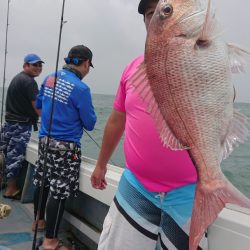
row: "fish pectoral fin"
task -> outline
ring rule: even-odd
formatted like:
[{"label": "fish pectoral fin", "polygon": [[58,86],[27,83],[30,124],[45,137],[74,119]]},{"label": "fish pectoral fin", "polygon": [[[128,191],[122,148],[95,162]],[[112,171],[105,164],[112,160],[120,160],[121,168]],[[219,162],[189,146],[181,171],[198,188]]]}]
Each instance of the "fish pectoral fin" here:
[{"label": "fish pectoral fin", "polygon": [[245,68],[247,63],[247,58],[249,61],[250,57],[250,52],[246,50],[241,48],[236,45],[229,43],[228,42],[229,57],[230,61],[231,71],[233,73],[238,73],[245,72]]},{"label": "fish pectoral fin", "polygon": [[231,122],[229,129],[224,141],[222,142],[221,161],[226,158],[231,154],[235,147],[239,145],[239,143],[243,143],[247,140],[249,136],[248,121],[246,116],[238,111],[234,110],[233,119]]},{"label": "fish pectoral fin", "polygon": [[178,140],[169,127],[162,114],[158,104],[155,98],[147,77],[145,64],[144,62],[140,65],[139,65],[137,70],[128,80],[128,84],[129,84],[134,87],[134,89],[138,94],[141,98],[144,103],[146,104],[147,110],[155,122],[157,128],[159,132],[161,140],[164,146],[169,148],[173,150],[182,150],[187,149],[189,148],[184,145],[183,146],[179,140]]},{"label": "fish pectoral fin", "polygon": [[189,240],[189,250],[196,250],[199,244],[201,239],[208,227],[210,225],[214,222],[220,212],[225,206],[226,203],[230,203],[238,205],[250,209],[250,200],[245,196],[238,190],[224,177],[222,181],[215,180],[214,183],[210,183],[205,186],[198,182],[196,190],[195,198],[191,221]]}]

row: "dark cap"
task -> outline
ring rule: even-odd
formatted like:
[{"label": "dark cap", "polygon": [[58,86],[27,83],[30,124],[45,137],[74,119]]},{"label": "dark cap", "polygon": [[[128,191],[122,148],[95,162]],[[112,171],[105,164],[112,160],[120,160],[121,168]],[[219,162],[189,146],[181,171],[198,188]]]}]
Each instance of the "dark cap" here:
[{"label": "dark cap", "polygon": [[68,58],[72,58],[85,59],[89,59],[90,61],[90,66],[93,67],[92,60],[93,55],[90,49],[87,47],[83,45],[79,45],[72,47],[69,52],[68,54]]},{"label": "dark cap", "polygon": [[141,0],[138,6],[138,12],[143,15],[145,14],[146,9],[149,2],[154,1],[152,0]]}]

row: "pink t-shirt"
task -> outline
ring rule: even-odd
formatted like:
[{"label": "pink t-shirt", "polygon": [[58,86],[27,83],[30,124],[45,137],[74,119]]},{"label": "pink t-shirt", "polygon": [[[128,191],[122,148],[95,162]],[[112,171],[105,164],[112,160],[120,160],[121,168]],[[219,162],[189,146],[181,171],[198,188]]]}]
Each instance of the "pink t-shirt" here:
[{"label": "pink t-shirt", "polygon": [[146,106],[131,85],[127,83],[128,78],[136,71],[138,65],[143,61],[144,57],[140,56],[133,61],[128,65],[123,73],[114,103],[114,109],[120,112],[125,112],[126,114],[125,136],[124,141],[124,148],[126,167],[132,171],[146,189],[153,192],[167,192],[171,190],[197,181],[197,175],[196,170],[187,152],[188,151],[174,151],[162,146],[160,138],[153,119],[147,111]]}]

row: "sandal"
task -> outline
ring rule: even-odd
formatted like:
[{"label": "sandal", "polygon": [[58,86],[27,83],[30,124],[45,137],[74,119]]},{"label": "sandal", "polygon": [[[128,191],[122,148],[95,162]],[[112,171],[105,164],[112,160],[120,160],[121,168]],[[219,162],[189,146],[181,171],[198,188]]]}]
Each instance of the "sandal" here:
[{"label": "sandal", "polygon": [[54,250],[73,250],[73,248],[69,246],[69,245],[65,243],[61,240],[59,240],[58,244]]},{"label": "sandal", "polygon": [[20,200],[21,198],[21,190],[17,190],[17,191],[10,195],[3,195],[4,198],[9,199],[16,200]]}]

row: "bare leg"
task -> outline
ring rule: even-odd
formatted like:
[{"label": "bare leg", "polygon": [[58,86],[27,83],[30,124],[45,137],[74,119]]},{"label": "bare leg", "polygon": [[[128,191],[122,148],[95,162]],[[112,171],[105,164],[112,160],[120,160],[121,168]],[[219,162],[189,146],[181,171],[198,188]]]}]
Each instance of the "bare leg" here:
[{"label": "bare leg", "polygon": [[58,239],[52,238],[54,239],[45,238],[43,242],[43,248],[46,249],[55,249],[57,247],[58,243]]}]

